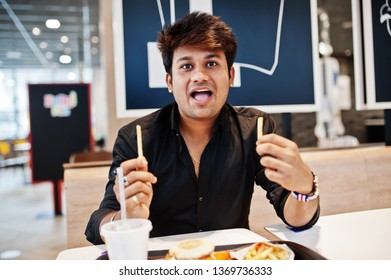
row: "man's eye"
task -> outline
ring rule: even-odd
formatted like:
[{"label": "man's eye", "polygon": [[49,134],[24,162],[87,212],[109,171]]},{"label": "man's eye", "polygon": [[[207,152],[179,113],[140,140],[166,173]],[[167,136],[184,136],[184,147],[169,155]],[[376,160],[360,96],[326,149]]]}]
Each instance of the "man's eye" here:
[{"label": "man's eye", "polygon": [[192,68],[192,65],[190,64],[185,64],[181,66],[181,68],[187,70]]},{"label": "man's eye", "polygon": [[212,61],[210,62],[208,62],[207,65],[208,67],[212,67],[217,65],[217,63]]}]

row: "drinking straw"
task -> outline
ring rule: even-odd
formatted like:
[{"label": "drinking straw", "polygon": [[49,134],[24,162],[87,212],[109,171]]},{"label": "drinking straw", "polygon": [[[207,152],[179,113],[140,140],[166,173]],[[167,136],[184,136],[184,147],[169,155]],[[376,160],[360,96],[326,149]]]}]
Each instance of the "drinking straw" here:
[{"label": "drinking straw", "polygon": [[122,220],[126,220],[127,218],[126,208],[125,199],[125,195],[124,182],[123,177],[124,179],[123,173],[123,169],[120,167],[119,167],[115,170],[117,170],[118,181],[119,185],[120,197],[121,217]]}]

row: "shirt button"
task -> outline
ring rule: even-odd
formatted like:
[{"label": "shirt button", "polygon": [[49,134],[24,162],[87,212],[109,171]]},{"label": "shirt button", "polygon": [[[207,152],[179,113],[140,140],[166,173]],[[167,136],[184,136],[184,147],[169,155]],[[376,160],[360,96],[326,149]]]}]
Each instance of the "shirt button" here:
[{"label": "shirt button", "polygon": [[199,198],[200,203],[201,202],[203,201],[203,197],[201,195]]}]

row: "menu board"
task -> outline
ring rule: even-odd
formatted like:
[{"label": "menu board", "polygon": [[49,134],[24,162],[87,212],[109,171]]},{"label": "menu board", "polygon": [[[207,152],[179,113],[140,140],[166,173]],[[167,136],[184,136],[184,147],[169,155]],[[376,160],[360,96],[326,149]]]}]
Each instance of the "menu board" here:
[{"label": "menu board", "polygon": [[63,163],[68,163],[71,153],[90,149],[92,139],[91,132],[89,84],[29,84],[30,124],[30,136],[32,151],[32,162],[33,172],[32,176],[34,181],[55,180],[59,180],[63,178]]},{"label": "menu board", "polygon": [[91,133],[90,100],[90,84],[28,84],[29,92],[30,122],[31,161],[32,175],[33,182],[44,181],[52,181],[54,184],[56,213],[60,212],[61,198],[59,197],[58,182],[63,179],[63,164],[69,162],[69,158],[72,153],[85,150],[89,150],[92,146],[93,140]]}]

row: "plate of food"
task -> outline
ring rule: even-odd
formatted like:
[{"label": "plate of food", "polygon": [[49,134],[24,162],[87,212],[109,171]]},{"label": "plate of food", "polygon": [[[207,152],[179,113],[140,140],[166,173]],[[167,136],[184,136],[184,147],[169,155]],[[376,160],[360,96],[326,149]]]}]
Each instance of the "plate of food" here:
[{"label": "plate of food", "polygon": [[248,244],[241,244],[230,249],[222,247],[217,248],[207,239],[199,238],[197,239],[188,239],[178,242],[170,247],[165,256],[165,259],[172,260],[290,260],[294,259],[294,252],[287,246],[283,244],[273,244],[265,242],[261,242]]},{"label": "plate of food", "polygon": [[[211,241],[206,238],[199,238],[195,239],[186,239],[173,244],[169,249],[161,250],[152,250],[148,252],[148,259],[151,260],[157,259],[164,260],[294,260],[325,260],[325,258],[316,252],[300,244],[294,242],[278,240],[279,241],[273,241],[224,245],[215,246]],[[106,254],[96,258],[101,260],[108,259]]]},{"label": "plate of food", "polygon": [[149,259],[155,259],[157,258],[169,260],[254,260],[325,260],[325,258],[316,252],[300,244],[293,242],[280,240],[276,241],[249,243],[236,244],[215,246],[210,240],[202,238],[197,239],[188,239],[180,241],[170,247],[168,250],[154,251],[149,251]]}]

